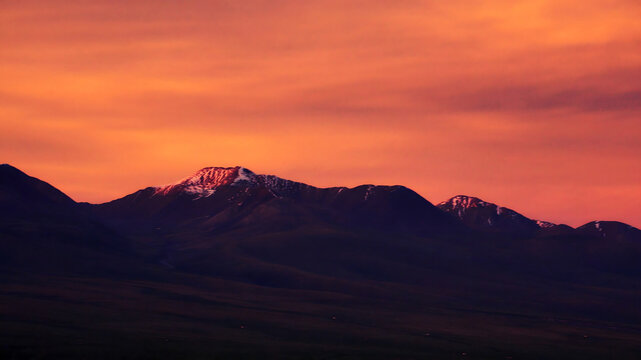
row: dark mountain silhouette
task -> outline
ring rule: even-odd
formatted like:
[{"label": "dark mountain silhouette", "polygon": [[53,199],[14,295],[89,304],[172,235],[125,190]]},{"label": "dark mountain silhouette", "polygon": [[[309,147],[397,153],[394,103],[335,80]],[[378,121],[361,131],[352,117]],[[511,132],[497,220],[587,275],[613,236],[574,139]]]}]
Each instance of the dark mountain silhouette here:
[{"label": "dark mountain silhouette", "polygon": [[510,210],[469,197],[457,197],[436,206],[404,186],[373,186],[319,188],[269,175],[258,175],[244,168],[206,168],[175,184],[148,188],[105,204],[78,204],[51,186],[5,164],[0,169],[0,305],[0,358],[154,359],[161,358],[347,358],[608,359],[637,359],[641,349],[640,311],[641,245],[638,229],[617,222],[592,222],[576,229],[532,220]]},{"label": "dark mountain silhouette", "polygon": [[472,228],[483,232],[498,233],[521,237],[531,237],[543,228],[547,229],[555,227],[558,225],[547,222],[540,222],[527,218],[513,210],[492,203],[486,202],[478,198],[463,195],[459,195],[438,204],[438,208],[448,213],[461,220],[463,223]]},{"label": "dark mountain silhouette", "polygon": [[52,186],[38,179],[28,176],[18,169],[7,164],[0,164],[0,212],[2,218],[13,217],[40,216],[44,215],[55,216],[60,216],[73,209],[75,205],[74,201],[66,195]]},{"label": "dark mountain silhouette", "polygon": [[625,240],[641,241],[641,230],[638,229],[624,223],[613,221],[593,221],[581,226],[577,228],[577,231],[585,234],[589,234],[595,237],[601,237],[605,239],[616,241],[627,241]]},{"label": "dark mountain silhouette", "polygon": [[150,187],[105,204],[94,206],[97,213],[117,226],[127,229],[138,229],[142,226],[148,229],[162,229],[197,228],[210,231],[251,226],[286,229],[307,224],[337,226],[424,235],[454,236],[461,233],[460,224],[444,214],[429,202],[413,191],[403,186],[386,186],[364,185],[353,188],[338,187],[330,188],[319,188],[269,175],[257,175],[242,167],[223,168],[214,167],[202,169],[195,174],[174,184],[160,187]]},{"label": "dark mountain silhouette", "polygon": [[129,251],[129,241],[106,226],[98,219],[90,215],[88,211],[59,190],[45,182],[29,176],[9,165],[3,163],[0,167],[0,256],[0,267],[8,271],[20,271],[70,274],[79,272],[84,274],[108,271],[114,274],[120,271],[119,262],[125,259],[135,261],[126,255]]}]

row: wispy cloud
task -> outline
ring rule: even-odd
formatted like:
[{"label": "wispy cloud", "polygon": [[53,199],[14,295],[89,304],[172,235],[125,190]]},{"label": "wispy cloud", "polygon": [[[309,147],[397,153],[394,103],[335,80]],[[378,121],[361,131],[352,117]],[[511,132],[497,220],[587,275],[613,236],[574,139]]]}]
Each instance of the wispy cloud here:
[{"label": "wispy cloud", "polygon": [[53,182],[79,200],[104,201],[145,185],[174,180],[200,166],[242,164],[261,172],[270,172],[320,185],[357,184],[362,182],[401,183],[412,187],[436,202],[456,193],[472,193],[522,210],[529,215],[576,224],[595,218],[618,218],[641,226],[638,210],[641,203],[641,163],[636,159],[641,150],[641,37],[641,3],[632,0],[542,1],[294,1],[34,1],[0,2],[0,150],[3,159]]}]

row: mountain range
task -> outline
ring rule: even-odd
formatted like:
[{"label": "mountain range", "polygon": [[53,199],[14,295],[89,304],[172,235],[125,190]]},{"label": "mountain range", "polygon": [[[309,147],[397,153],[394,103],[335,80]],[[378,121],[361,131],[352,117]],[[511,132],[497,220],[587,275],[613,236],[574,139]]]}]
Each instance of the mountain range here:
[{"label": "mountain range", "polygon": [[616,221],[593,221],[577,228],[528,218],[516,211],[469,196],[460,195],[435,205],[405,186],[369,186],[320,188],[270,175],[260,175],[242,167],[207,167],[173,184],[146,188],[104,204],[77,203],[52,186],[7,164],[0,166],[0,302],[0,354],[10,358],[426,358],[527,359],[550,358],[638,359],[641,352],[641,230]]},{"label": "mountain range", "polygon": [[[575,229],[565,225],[530,219],[513,210],[470,196],[458,195],[435,206],[410,189],[400,185],[389,186],[364,185],[353,188],[342,187],[320,188],[270,175],[258,175],[245,168],[237,167],[210,167],[202,169],[191,176],[169,185],[145,188],[122,198],[103,204],[93,205],[97,213],[119,222],[137,222],[146,221],[148,225],[161,223],[165,226],[178,226],[180,222],[198,220],[201,226],[208,222],[212,230],[223,224],[229,226],[256,211],[263,211],[264,206],[278,208],[282,216],[292,215],[292,210],[282,208],[284,203],[295,203],[308,208],[315,208],[317,215],[326,221],[354,226],[363,226],[428,235],[444,231],[450,234],[460,232],[461,223],[468,229],[526,237],[553,229],[570,233]],[[608,224],[601,229],[600,237],[614,236],[617,221],[595,221],[582,225],[579,229],[599,228],[598,224]],[[264,214],[252,216],[259,221],[265,218]],[[629,229],[634,233],[634,228],[625,224],[617,223]]]}]

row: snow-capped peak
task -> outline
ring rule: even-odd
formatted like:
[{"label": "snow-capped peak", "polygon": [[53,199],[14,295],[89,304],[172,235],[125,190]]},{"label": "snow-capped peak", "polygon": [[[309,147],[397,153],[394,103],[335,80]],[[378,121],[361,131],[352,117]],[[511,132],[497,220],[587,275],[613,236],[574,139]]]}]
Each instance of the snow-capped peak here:
[{"label": "snow-capped peak", "polygon": [[441,202],[436,206],[445,211],[456,214],[459,218],[463,218],[469,209],[474,208],[494,208],[498,216],[508,209],[503,208],[491,203],[486,202],[478,198],[464,195],[457,195],[448,200]]},{"label": "snow-capped peak", "polygon": [[216,189],[222,186],[231,186],[245,184],[255,184],[257,177],[252,171],[237,165],[236,167],[207,167],[200,170],[194,174],[175,183],[155,188],[155,194],[161,194],[165,195],[174,192],[180,191],[191,194],[197,194],[203,197],[211,196],[215,193]]},{"label": "snow-capped peak", "polygon": [[522,215],[508,208],[502,207],[492,203],[486,202],[478,198],[464,195],[458,195],[446,201],[442,202],[437,205],[440,209],[455,215],[462,219],[470,213],[477,213],[471,209],[484,209],[484,216],[487,217],[487,224],[492,226],[495,220],[501,217],[515,219],[522,219],[518,221],[534,222],[539,229],[546,229],[556,227],[557,224],[545,221],[537,220],[531,220],[526,218]]},{"label": "snow-capped peak", "polygon": [[524,218],[523,216],[511,209],[499,206],[495,204],[484,201],[478,198],[464,195],[458,195],[448,200],[437,204],[437,207],[447,212],[454,214],[462,219],[469,213],[474,213],[478,210],[482,209],[485,213],[485,216],[492,217]]},{"label": "snow-capped peak", "polygon": [[441,206],[445,206],[449,205],[453,208],[462,208],[479,207],[483,207],[493,205],[482,200],[478,198],[464,195],[458,195],[448,200],[442,202],[437,205]]},{"label": "snow-capped peak", "polygon": [[536,221],[536,222],[539,227],[543,229],[553,228],[554,227],[558,225],[550,222],[539,220]]},{"label": "snow-capped peak", "polygon": [[214,194],[221,187],[228,186],[250,188],[264,187],[276,197],[281,197],[288,193],[295,192],[304,188],[314,188],[305,184],[283,179],[273,175],[259,175],[243,167],[238,166],[234,167],[208,167],[200,170],[194,174],[175,183],[154,188],[154,195],[165,195],[175,193],[186,193],[191,195],[195,195],[199,198],[208,197]]}]

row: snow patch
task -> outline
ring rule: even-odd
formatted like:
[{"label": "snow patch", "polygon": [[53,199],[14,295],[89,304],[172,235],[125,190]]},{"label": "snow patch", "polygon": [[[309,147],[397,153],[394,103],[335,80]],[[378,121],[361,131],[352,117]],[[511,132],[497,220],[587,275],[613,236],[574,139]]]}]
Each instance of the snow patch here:
[{"label": "snow patch", "polygon": [[243,181],[251,182],[255,179],[255,174],[246,168],[240,167],[238,170],[237,175],[234,181],[233,180],[233,184],[236,184]]},{"label": "snow patch", "polygon": [[372,189],[375,187],[372,185],[368,185],[366,192],[364,196],[364,200],[368,200],[368,199],[370,196],[372,192]]},{"label": "snow patch", "polygon": [[550,222],[538,220],[537,219],[536,223],[539,227],[544,229],[551,228],[557,225],[555,224]]},{"label": "snow patch", "polygon": [[175,183],[155,188],[154,195],[165,195],[176,192],[182,192],[188,194],[195,195],[199,198],[212,196],[218,187],[235,184],[240,179],[244,181],[251,181],[252,172],[246,169],[238,167],[231,167],[227,168],[221,167],[208,167],[200,170],[194,174]]}]

